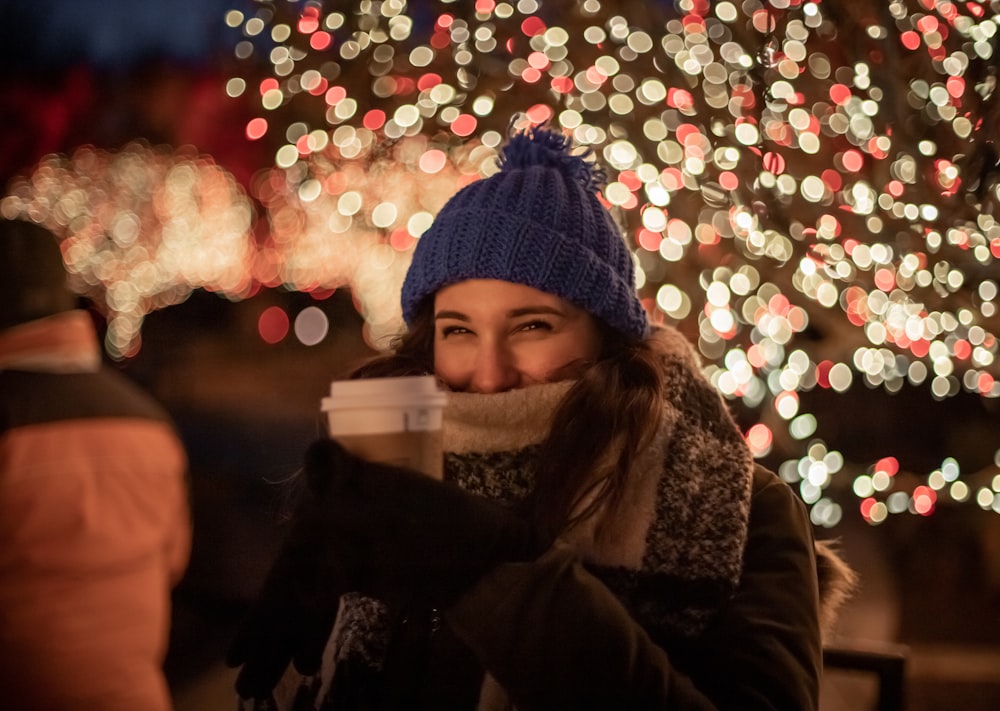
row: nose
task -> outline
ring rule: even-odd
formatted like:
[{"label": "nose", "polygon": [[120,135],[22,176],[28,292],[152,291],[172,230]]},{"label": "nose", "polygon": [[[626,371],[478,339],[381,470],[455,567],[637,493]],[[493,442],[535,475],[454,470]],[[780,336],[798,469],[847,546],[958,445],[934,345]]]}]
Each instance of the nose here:
[{"label": "nose", "polygon": [[469,384],[469,391],[487,394],[506,391],[518,387],[520,376],[515,360],[509,350],[502,343],[489,342],[481,343],[477,351],[473,372]]}]

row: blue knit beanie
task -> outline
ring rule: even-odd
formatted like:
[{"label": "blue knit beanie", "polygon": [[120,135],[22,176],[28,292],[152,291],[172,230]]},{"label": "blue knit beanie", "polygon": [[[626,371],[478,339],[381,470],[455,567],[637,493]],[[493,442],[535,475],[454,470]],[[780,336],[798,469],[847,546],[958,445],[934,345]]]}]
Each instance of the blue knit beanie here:
[{"label": "blue knit beanie", "polygon": [[541,126],[511,135],[499,160],[500,171],[461,189],[445,204],[428,230],[419,238],[402,289],[403,318],[411,325],[421,303],[444,286],[470,279],[495,279],[521,284],[567,299],[597,317],[633,341],[647,334],[646,314],[636,295],[633,260],[613,217],[595,196],[605,175],[582,155],[572,155],[570,138]]}]

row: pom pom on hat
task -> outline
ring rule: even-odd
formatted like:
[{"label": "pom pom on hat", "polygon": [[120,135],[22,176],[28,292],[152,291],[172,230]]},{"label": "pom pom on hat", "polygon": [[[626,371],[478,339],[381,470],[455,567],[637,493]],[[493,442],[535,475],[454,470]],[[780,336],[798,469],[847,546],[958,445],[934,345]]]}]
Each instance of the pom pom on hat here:
[{"label": "pom pom on hat", "polygon": [[418,240],[402,289],[403,318],[411,324],[422,302],[444,286],[470,279],[496,279],[525,285],[572,301],[634,341],[647,334],[648,320],[635,292],[633,259],[615,222],[595,194],[603,185],[605,174],[585,155],[571,153],[572,143],[568,136],[544,127],[536,127],[512,134],[499,159],[499,171],[460,190],[445,204],[431,226]]},{"label": "pom pom on hat", "polygon": [[585,160],[591,153],[575,154],[571,153],[572,143],[569,136],[542,128],[536,128],[529,132],[513,133],[498,160],[501,170],[527,169],[533,166],[549,166],[561,170],[566,177],[577,180],[587,193],[595,193],[604,187],[606,177],[602,169],[596,163]]}]

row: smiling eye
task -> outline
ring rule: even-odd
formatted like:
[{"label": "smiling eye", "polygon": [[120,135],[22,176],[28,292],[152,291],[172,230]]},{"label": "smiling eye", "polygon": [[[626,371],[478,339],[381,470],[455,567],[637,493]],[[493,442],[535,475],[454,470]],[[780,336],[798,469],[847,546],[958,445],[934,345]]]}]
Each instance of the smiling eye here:
[{"label": "smiling eye", "polygon": [[549,322],[542,320],[533,320],[519,325],[519,330],[526,331],[544,330],[551,331],[553,326]]},{"label": "smiling eye", "polygon": [[450,325],[440,328],[440,335],[442,338],[446,338],[450,336],[466,334],[471,332],[466,327],[457,325]]}]

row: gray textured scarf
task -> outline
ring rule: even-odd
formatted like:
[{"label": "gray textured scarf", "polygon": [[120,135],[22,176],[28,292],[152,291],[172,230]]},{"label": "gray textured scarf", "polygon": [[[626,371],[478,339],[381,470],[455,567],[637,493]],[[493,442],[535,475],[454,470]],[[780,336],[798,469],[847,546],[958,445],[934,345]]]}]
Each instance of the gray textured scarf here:
[{"label": "gray textured scarf", "polygon": [[[657,334],[668,348],[664,365],[667,387],[663,421],[655,443],[637,457],[632,482],[623,501],[613,510],[604,509],[564,536],[580,550],[585,560],[644,622],[667,632],[693,637],[737,587],[747,532],[753,458],[719,395],[701,374],[693,349],[677,331],[664,329]],[[534,477],[559,473],[536,473],[534,463],[538,445],[548,434],[552,413],[573,383],[563,382],[492,395],[452,393],[445,418],[446,477],[477,494],[507,501],[521,500],[533,487]]]},{"label": "gray textured scarf", "polygon": [[[747,532],[753,459],[721,398],[701,374],[696,354],[684,337],[668,328],[654,336],[663,340],[667,354],[663,364],[667,387],[662,424],[655,443],[639,455],[626,496],[614,510],[603,509],[564,537],[581,551],[585,561],[623,601],[639,623],[664,635],[696,636],[738,585]],[[490,395],[452,393],[445,412],[445,478],[476,494],[508,502],[519,501],[533,489],[535,477],[559,473],[535,471],[538,447],[549,431],[552,414],[573,383],[561,382]],[[384,605],[375,600],[351,594],[344,598],[323,666],[326,679],[341,661],[347,659],[378,669],[385,650],[388,627]]]}]

